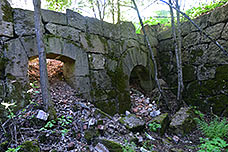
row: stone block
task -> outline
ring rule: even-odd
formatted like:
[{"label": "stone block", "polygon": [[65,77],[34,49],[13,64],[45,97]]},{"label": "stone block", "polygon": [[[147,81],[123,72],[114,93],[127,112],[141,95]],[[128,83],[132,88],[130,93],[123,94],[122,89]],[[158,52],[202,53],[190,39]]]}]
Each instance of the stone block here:
[{"label": "stone block", "polygon": [[13,36],[13,17],[12,8],[8,2],[6,1],[8,0],[1,0],[0,7],[0,36],[14,37]]},{"label": "stone block", "polygon": [[173,117],[171,121],[170,126],[169,126],[173,133],[178,134],[183,134],[181,135],[189,133],[194,129],[196,129],[196,123],[194,119],[195,115],[193,111],[193,109],[186,107],[182,107]]},{"label": "stone block", "polygon": [[58,25],[50,23],[49,23],[45,25],[46,28],[51,34],[62,37],[63,38],[78,42],[79,40],[79,33],[80,31],[74,28],[66,26]]},{"label": "stone block", "polygon": [[[64,45],[64,41],[60,38],[55,37],[53,36],[45,35],[44,38],[44,42],[46,50],[46,54],[47,53],[62,54],[61,53],[63,50]],[[74,55],[73,58],[74,59],[75,59]]]},{"label": "stone block", "polygon": [[76,53],[75,70],[75,75],[78,76],[85,76],[89,74],[89,65],[87,53],[83,50],[81,49],[77,49],[75,55]]},{"label": "stone block", "polygon": [[221,38],[226,39],[224,40],[228,40],[228,25],[227,23],[222,32],[222,34]]},{"label": "stone block", "polygon": [[23,46],[22,45],[19,39],[15,39],[8,42],[7,43],[8,47],[8,51],[5,52],[6,58],[10,61],[6,66],[5,73],[13,76],[19,78],[21,78],[26,81],[27,79],[28,58]]},{"label": "stone block", "polygon": [[105,65],[105,59],[103,55],[101,54],[89,54],[89,61],[90,69],[99,70],[106,68],[104,67]]},{"label": "stone block", "polygon": [[120,33],[119,29],[118,24],[113,24],[105,22],[104,21],[102,25],[103,27],[103,31],[104,37],[110,38],[113,39],[119,39],[120,37]]},{"label": "stone block", "polygon": [[29,36],[27,37],[22,37],[20,40],[22,43],[25,49],[26,53],[29,58],[38,56],[38,51],[37,47],[36,36]]},{"label": "stone block", "polygon": [[100,53],[105,54],[107,49],[107,43],[105,39],[101,37],[97,36],[99,35],[94,35],[86,33],[81,33],[80,36],[80,41],[83,47],[86,51],[87,52]]},{"label": "stone block", "polygon": [[168,39],[171,39],[172,37],[172,30],[170,29],[167,30],[162,32],[158,34],[158,40],[160,41]]},{"label": "stone block", "polygon": [[217,67],[209,67],[202,65],[200,66],[198,66],[197,71],[197,79],[201,81],[215,78],[216,68]]},{"label": "stone block", "polygon": [[42,8],[41,13],[43,21],[47,23],[47,22],[52,23],[63,25],[67,25],[67,21],[66,14],[60,13],[61,12],[57,12],[50,10],[43,10]]},{"label": "stone block", "polygon": [[102,33],[104,32],[103,29],[103,25],[102,27],[103,22],[95,18],[87,17],[86,18],[88,30],[87,32],[92,34],[96,34],[101,36],[105,35]]},{"label": "stone block", "polygon": [[85,17],[78,13],[68,9],[66,10],[66,14],[68,25],[69,25],[83,31],[86,31],[86,21]]},{"label": "stone block", "polygon": [[[15,32],[18,36],[35,35],[35,29],[34,16],[34,12],[32,11],[20,9],[19,10],[18,8],[13,10],[14,27]],[[44,33],[44,30],[42,22],[41,24],[43,33]]]},{"label": "stone block", "polygon": [[[221,34],[223,31],[223,30],[225,23],[220,23],[218,24],[217,24],[213,26],[211,26],[205,29],[205,32],[210,35],[213,39],[218,40],[219,37],[220,39]],[[211,42],[211,40],[205,36],[204,36],[202,40],[202,42]]]},{"label": "stone block", "polygon": [[210,24],[214,25],[214,24],[227,21],[228,11],[228,5],[223,5],[225,6],[219,7],[213,10],[210,16],[209,20]]},{"label": "stone block", "polygon": [[110,77],[108,76],[106,70],[101,70],[97,71],[91,71],[91,83],[97,86],[92,86],[96,88],[101,88],[107,90],[108,90],[112,89],[112,85]]},{"label": "stone block", "polygon": [[145,122],[141,119],[137,118],[134,114],[129,114],[131,115],[128,115],[124,117],[119,120],[120,122],[121,123],[126,126],[126,127],[132,131],[139,131],[143,129],[144,129],[145,126]]},{"label": "stone block", "polygon": [[122,22],[116,25],[118,26],[120,33],[120,38],[124,38],[122,39],[128,38],[126,39],[132,38],[136,38],[136,31],[134,25],[133,26],[132,22]]},{"label": "stone block", "polygon": [[75,81],[74,79],[75,84],[74,88],[76,89],[79,94],[86,94],[90,92],[90,87],[91,89],[90,84],[90,79],[87,77],[75,77]]}]

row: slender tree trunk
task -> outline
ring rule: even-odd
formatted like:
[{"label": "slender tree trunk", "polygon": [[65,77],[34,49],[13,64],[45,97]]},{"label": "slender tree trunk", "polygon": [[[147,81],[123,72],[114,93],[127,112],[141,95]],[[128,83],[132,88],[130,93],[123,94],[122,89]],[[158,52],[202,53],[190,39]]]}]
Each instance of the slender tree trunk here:
[{"label": "slender tree trunk", "polygon": [[[178,90],[179,94],[177,100],[180,101],[181,104],[182,98],[182,93],[184,88],[183,79],[182,64],[182,58],[181,51],[182,45],[181,40],[182,42],[181,36],[180,21],[180,13],[177,11],[176,10],[177,16],[177,36],[178,52],[178,58],[179,62],[177,66],[178,70],[178,86],[179,86]],[[176,0],[176,6],[180,11],[180,5],[178,4],[178,0]]]},{"label": "slender tree trunk", "polygon": [[[179,47],[177,41],[176,31],[174,19],[174,15],[172,7],[170,7],[171,21],[172,30],[172,34],[174,42],[175,51],[176,59],[177,66],[178,80],[178,84],[177,99],[178,105],[179,105],[181,93],[181,84],[180,77],[181,79],[180,74],[180,64],[179,51]],[[172,3],[171,0],[169,0],[170,5]]]},{"label": "slender tree trunk", "polygon": [[112,20],[114,25],[115,23],[115,7],[114,0],[112,0],[111,3],[112,8],[111,9],[112,13],[111,11],[112,15]]},{"label": "slender tree trunk", "polygon": [[150,55],[152,59],[154,65],[155,79],[158,89],[160,93],[163,97],[165,101],[165,105],[167,106],[168,109],[168,102],[166,97],[160,85],[160,83],[158,79],[158,75],[157,64],[153,51],[149,42],[149,40],[145,31],[145,29],[140,15],[139,11],[135,2],[135,0],[132,0],[133,3],[138,15],[139,21],[140,19],[140,24],[141,24],[144,36],[145,41],[146,40],[150,53]]},{"label": "slender tree trunk", "polygon": [[[51,101],[51,99],[49,89],[48,78],[46,62],[46,55],[43,40],[43,35],[41,25],[41,1],[39,0],[33,0],[34,8],[34,13],[35,27],[37,44],[39,57],[39,61],[40,77],[40,82],[42,94],[42,97],[46,112],[47,112],[51,115],[50,116],[54,114],[52,113],[54,109],[53,104]],[[51,109],[51,113],[50,111]]]},{"label": "slender tree trunk", "polygon": [[117,0],[117,23],[120,23],[120,13],[121,15],[120,8],[120,0]]}]

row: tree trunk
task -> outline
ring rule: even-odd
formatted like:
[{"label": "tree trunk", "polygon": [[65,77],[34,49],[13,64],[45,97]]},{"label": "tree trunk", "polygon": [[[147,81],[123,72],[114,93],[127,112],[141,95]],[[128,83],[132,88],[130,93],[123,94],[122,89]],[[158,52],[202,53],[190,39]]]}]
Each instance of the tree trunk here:
[{"label": "tree trunk", "polygon": [[117,0],[117,23],[120,23],[120,13],[121,15],[120,8],[120,0]]},{"label": "tree trunk", "polygon": [[43,35],[41,25],[41,1],[39,0],[33,0],[34,8],[34,13],[35,27],[37,44],[39,57],[39,63],[40,77],[40,81],[42,96],[43,102],[45,107],[45,111],[49,113],[50,117],[55,117],[55,113],[53,104],[51,100],[49,89],[48,76],[47,72],[46,59],[46,54],[43,41]]},{"label": "tree trunk", "polygon": [[[178,73],[178,86],[181,86],[178,89],[179,95],[177,99],[182,105],[181,100],[182,102],[182,93],[184,88],[183,79],[182,64],[181,49],[182,45],[181,40],[182,42],[181,37],[180,21],[180,13],[177,11],[176,10],[177,16],[177,36],[178,52],[178,58],[179,62],[177,63]],[[180,11],[180,7],[178,3],[178,0],[176,0],[176,6]]]},{"label": "tree trunk", "polygon": [[158,79],[158,75],[157,64],[153,51],[149,42],[149,40],[145,31],[145,29],[140,15],[139,11],[135,2],[135,0],[132,0],[133,3],[138,15],[139,21],[140,19],[140,24],[141,24],[144,36],[145,42],[146,40],[150,53],[150,55],[154,65],[155,79],[158,89],[163,98],[164,98],[165,101],[165,105],[168,109],[168,102],[166,97],[160,85],[160,83]]}]

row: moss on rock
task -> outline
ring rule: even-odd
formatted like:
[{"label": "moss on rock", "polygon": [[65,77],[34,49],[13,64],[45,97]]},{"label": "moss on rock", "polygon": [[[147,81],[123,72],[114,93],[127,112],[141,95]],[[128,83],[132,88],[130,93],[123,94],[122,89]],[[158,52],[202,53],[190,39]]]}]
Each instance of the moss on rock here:
[{"label": "moss on rock", "polygon": [[118,143],[114,141],[103,139],[99,141],[110,151],[108,152],[123,152],[121,144]]},{"label": "moss on rock", "polygon": [[89,144],[91,144],[92,140],[97,137],[99,136],[99,134],[98,130],[94,129],[90,129],[85,131],[84,137],[88,143]]},{"label": "moss on rock", "polygon": [[13,22],[13,13],[12,8],[7,0],[2,0],[5,2],[2,4],[5,4],[0,7],[2,7],[3,15],[2,17],[3,21],[9,22]]},{"label": "moss on rock", "polygon": [[38,142],[35,140],[33,141],[26,141],[22,144],[21,145],[21,149],[20,147],[19,152],[38,152],[42,151],[40,150]]},{"label": "moss on rock", "polygon": [[187,65],[183,66],[183,80],[186,81],[191,81],[196,80],[196,77],[195,70],[194,66],[190,65]]}]

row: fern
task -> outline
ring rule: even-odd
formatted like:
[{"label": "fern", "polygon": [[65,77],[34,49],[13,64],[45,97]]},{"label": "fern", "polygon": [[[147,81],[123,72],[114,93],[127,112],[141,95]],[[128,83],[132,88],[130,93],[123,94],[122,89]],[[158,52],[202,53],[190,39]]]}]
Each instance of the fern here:
[{"label": "fern", "polygon": [[228,133],[228,126],[227,122],[225,118],[223,120],[219,121],[219,118],[216,117],[214,120],[209,123],[209,124],[204,121],[200,120],[201,119],[196,119],[197,122],[199,126],[199,128],[203,133],[206,136],[211,139],[214,138],[219,137],[217,138],[222,138],[227,137]]}]

